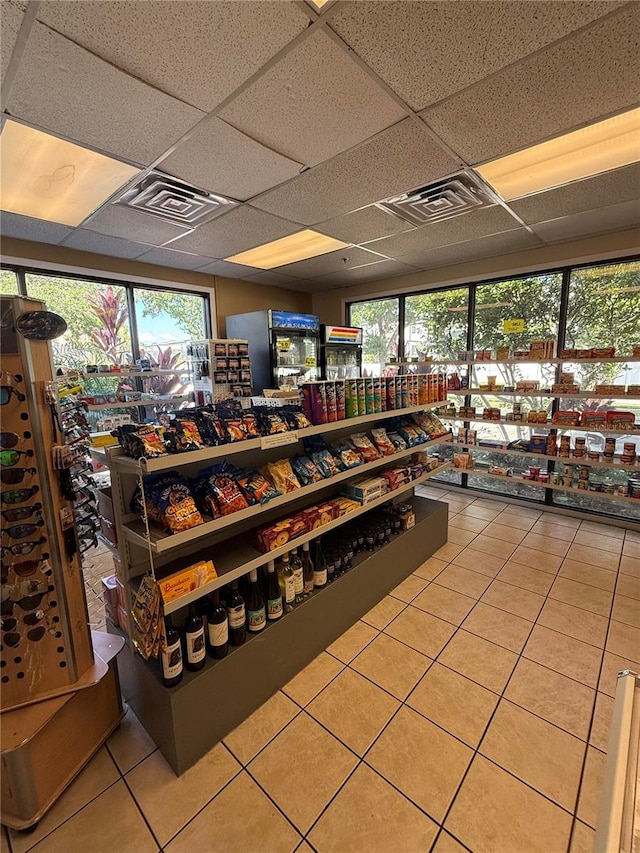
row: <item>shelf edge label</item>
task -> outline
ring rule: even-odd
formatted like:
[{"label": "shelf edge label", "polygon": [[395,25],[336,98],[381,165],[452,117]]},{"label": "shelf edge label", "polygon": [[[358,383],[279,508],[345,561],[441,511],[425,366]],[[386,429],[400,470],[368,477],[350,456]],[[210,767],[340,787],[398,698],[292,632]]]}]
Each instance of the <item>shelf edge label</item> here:
[{"label": "shelf edge label", "polygon": [[280,433],[270,436],[261,437],[261,450],[265,450],[291,444],[295,444],[298,440],[298,435],[297,431],[291,431],[284,433]]}]

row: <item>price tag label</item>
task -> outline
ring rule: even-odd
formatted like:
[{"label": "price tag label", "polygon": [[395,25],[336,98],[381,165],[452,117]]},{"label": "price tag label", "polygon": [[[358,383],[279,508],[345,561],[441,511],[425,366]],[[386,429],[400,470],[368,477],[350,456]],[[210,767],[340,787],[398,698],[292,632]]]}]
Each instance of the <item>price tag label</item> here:
[{"label": "price tag label", "polygon": [[506,334],[523,332],[525,328],[525,319],[510,319],[503,322],[503,332]]},{"label": "price tag label", "polygon": [[304,366],[307,368],[311,368],[316,366],[316,359],[312,357],[306,357],[305,359]]},{"label": "price tag label", "polygon": [[291,340],[287,338],[277,338],[277,349],[280,351],[288,351],[291,347]]},{"label": "price tag label", "polygon": [[295,443],[298,441],[298,434],[296,430],[284,433],[279,433],[261,438],[261,449],[265,450]]}]

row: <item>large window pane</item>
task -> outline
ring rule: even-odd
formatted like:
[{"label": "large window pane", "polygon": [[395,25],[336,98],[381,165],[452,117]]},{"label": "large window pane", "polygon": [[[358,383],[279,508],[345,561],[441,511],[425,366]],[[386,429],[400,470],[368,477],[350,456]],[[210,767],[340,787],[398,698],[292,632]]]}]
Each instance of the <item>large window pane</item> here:
[{"label": "large window pane", "polygon": [[0,269],[0,294],[7,295],[18,295],[19,292],[17,274],[12,270]]},{"label": "large window pane", "polygon": [[383,374],[386,365],[391,357],[398,357],[399,331],[399,298],[390,298],[354,303],[349,306],[349,321],[352,326],[363,327],[363,376],[379,376]]},{"label": "large window pane", "polygon": [[405,304],[405,357],[410,358],[421,358],[427,355],[448,360],[457,360],[459,352],[467,350],[468,310],[468,288],[464,287],[406,297]]}]

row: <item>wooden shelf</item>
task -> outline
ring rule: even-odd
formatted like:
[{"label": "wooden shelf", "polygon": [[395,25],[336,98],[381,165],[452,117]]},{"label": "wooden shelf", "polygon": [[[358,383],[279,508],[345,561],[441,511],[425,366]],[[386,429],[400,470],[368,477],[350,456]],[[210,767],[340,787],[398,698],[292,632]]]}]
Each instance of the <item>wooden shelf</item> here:
[{"label": "wooden shelf", "polygon": [[474,450],[489,453],[497,453],[497,454],[548,460],[570,465],[585,465],[610,471],[612,470],[626,472],[640,471],[640,463],[631,465],[619,463],[619,459],[611,463],[601,461],[591,460],[586,457],[562,457],[514,449],[499,448],[475,444],[455,443],[451,445],[455,449],[456,448]]},{"label": "wooden shelf", "polygon": [[558,394],[550,391],[541,390],[528,392],[524,391],[499,391],[495,389],[487,390],[473,389],[448,390],[448,395],[459,397],[464,396],[505,397],[532,397],[554,399],[585,399],[636,400],[640,402],[640,395],[631,395],[624,393],[618,396],[607,394],[597,394],[592,391],[571,392]]},{"label": "wooden shelf", "polygon": [[179,376],[188,375],[189,370],[188,366],[183,370],[177,370],[163,369],[146,371],[116,372],[83,372],[84,379],[99,378],[111,378],[115,379],[130,378],[146,378],[164,376]]},{"label": "wooden shelf", "polygon": [[178,402],[191,402],[188,396],[173,396],[164,400],[159,399],[140,401],[119,401],[111,403],[87,404],[89,411],[95,411],[107,409],[141,407],[151,407],[155,408],[168,405],[172,405]]},{"label": "wooden shelf", "polygon": [[[477,366],[492,365],[496,366],[505,365],[534,364],[551,364],[560,365],[564,364],[603,363],[615,363],[620,364],[631,363],[640,363],[640,357],[628,356],[618,356],[607,358],[579,358],[569,359],[563,358],[535,359],[478,360],[456,361],[457,360],[446,361],[433,360],[426,362],[408,362],[408,364],[424,364],[442,366]],[[393,366],[398,365],[401,363],[396,363],[386,366]]]},{"label": "wooden shelf", "polygon": [[566,432],[571,431],[589,433],[595,433],[606,436],[613,436],[621,438],[626,437],[640,437],[640,429],[636,428],[633,430],[607,430],[606,428],[594,427],[572,426],[564,426],[548,422],[544,424],[539,424],[520,421],[508,421],[504,419],[496,420],[462,417],[458,415],[454,416],[439,414],[439,419],[443,421],[459,421],[471,423],[480,423],[525,428],[536,430],[556,430],[562,432]]},{"label": "wooden shelf", "polygon": [[457,469],[459,473],[463,473],[471,476],[475,475],[493,479],[506,481],[512,483],[577,494],[586,497],[595,498],[603,500],[630,503],[640,506],[640,500],[627,496],[607,494],[600,492],[595,492],[587,489],[583,490],[571,487],[544,482],[524,480],[519,476],[510,476],[491,474],[489,472],[473,468],[475,469]]}]

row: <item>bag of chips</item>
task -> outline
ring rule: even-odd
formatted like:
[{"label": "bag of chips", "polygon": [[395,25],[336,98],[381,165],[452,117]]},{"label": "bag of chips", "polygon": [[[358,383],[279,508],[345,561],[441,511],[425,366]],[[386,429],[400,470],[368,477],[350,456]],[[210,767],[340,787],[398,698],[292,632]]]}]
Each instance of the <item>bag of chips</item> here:
[{"label": "bag of chips", "polygon": [[311,458],[315,465],[325,478],[334,476],[341,472],[344,468],[341,462],[327,447],[311,453]]},{"label": "bag of chips", "polygon": [[266,467],[268,477],[270,478],[278,491],[283,494],[299,489],[301,485],[293,470],[289,459],[283,459],[268,463]]},{"label": "bag of chips", "polygon": [[202,408],[197,411],[197,418],[201,434],[205,439],[209,445],[215,446],[227,443],[226,434],[222,423],[217,414],[207,409]]},{"label": "bag of chips", "polygon": [[249,504],[235,479],[236,471],[232,466],[226,463],[222,463],[202,470],[198,475],[199,485],[197,494],[201,503],[214,518],[229,515],[237,511],[248,508]]},{"label": "bag of chips", "polygon": [[167,450],[159,430],[152,425],[129,425],[118,426],[117,435],[125,453],[133,458],[156,458],[167,454]]},{"label": "bag of chips", "polygon": [[242,421],[247,437],[260,437],[260,431],[257,419],[255,414],[248,412],[242,415]]},{"label": "bag of chips", "polygon": [[386,456],[394,454],[396,451],[393,444],[388,436],[385,428],[376,428],[371,431],[374,443],[377,449],[382,456]]},{"label": "bag of chips", "polygon": [[331,451],[339,460],[345,469],[357,467],[363,464],[362,459],[353,446],[346,441],[339,440],[331,444]]},{"label": "bag of chips", "polygon": [[272,435],[289,431],[288,430],[288,426],[279,413],[271,411],[262,413],[261,420],[262,435]]},{"label": "bag of chips", "polygon": [[245,440],[247,435],[244,423],[242,417],[230,418],[223,420],[223,424],[227,439],[230,443]]},{"label": "bag of chips", "polygon": [[187,480],[181,475],[175,473],[170,476],[165,476],[153,482],[147,496],[162,515],[163,523],[171,533],[177,533],[201,525],[204,521],[196,505]]},{"label": "bag of chips", "polygon": [[253,469],[245,469],[234,472],[233,476],[250,505],[267,503],[271,499],[280,495],[280,493],[275,487],[262,473]]},{"label": "bag of chips", "polygon": [[299,481],[304,486],[323,480],[323,476],[314,463],[308,456],[295,456],[290,459],[293,470]]},{"label": "bag of chips", "polygon": [[280,414],[287,424],[290,430],[294,430],[303,429],[312,426],[307,416],[301,411],[286,409],[280,409]]},{"label": "bag of chips", "polygon": [[405,439],[397,432],[393,431],[387,432],[387,436],[389,440],[392,444],[394,448],[395,452],[407,449],[408,445]]},{"label": "bag of chips", "polygon": [[379,458],[381,454],[379,452],[365,433],[360,433],[350,436],[350,440],[363,461],[365,463],[373,461]]}]

